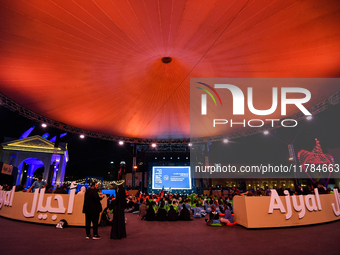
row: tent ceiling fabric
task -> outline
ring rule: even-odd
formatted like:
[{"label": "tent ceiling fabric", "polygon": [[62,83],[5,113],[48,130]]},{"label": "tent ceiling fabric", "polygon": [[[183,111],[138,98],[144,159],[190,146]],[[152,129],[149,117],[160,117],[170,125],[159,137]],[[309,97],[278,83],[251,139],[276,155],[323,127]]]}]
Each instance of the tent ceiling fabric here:
[{"label": "tent ceiling fabric", "polygon": [[[279,78],[284,77],[340,77],[340,6],[338,0],[330,1],[309,0],[304,1],[288,0],[277,1],[269,0],[240,0],[236,1],[216,0],[128,0],[91,0],[29,0],[0,0],[0,92],[28,109],[49,118],[75,127],[100,133],[134,138],[167,139],[189,138],[190,132],[190,78],[205,77]],[[162,62],[162,57],[171,57],[172,61],[166,64]],[[316,95],[315,102],[323,100]]]}]

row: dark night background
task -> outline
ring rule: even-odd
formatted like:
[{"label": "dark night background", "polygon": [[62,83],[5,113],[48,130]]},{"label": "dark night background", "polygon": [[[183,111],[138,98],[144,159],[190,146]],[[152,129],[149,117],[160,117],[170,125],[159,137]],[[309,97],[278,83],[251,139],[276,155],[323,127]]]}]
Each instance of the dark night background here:
[{"label": "dark night background", "polygon": [[293,128],[281,128],[274,130],[270,130],[268,135],[258,134],[244,137],[230,141],[226,144],[220,143],[215,143],[210,146],[210,161],[214,160],[214,157],[219,158],[219,154],[224,153],[227,146],[227,153],[225,156],[226,160],[231,163],[247,163],[252,164],[268,162],[279,163],[288,162],[289,155],[288,144],[293,143],[296,155],[301,150],[312,151],[316,144],[315,138],[319,140],[324,153],[327,153],[327,149],[340,148],[340,137],[339,133],[340,129],[340,104],[337,104],[320,113],[315,115],[311,120],[299,120],[297,126]]}]

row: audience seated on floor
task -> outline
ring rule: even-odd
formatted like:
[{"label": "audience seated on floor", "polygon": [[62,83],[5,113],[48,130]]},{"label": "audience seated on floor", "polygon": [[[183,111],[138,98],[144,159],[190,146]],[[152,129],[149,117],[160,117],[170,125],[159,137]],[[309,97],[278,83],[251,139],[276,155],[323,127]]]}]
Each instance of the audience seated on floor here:
[{"label": "audience seated on floor", "polygon": [[183,204],[182,209],[180,213],[179,219],[183,221],[188,221],[193,220],[190,217],[190,212],[186,206],[185,207],[185,203],[183,200]]},{"label": "audience seated on floor", "polygon": [[103,211],[101,217],[100,225],[103,226],[112,225],[113,219],[113,211],[111,211],[107,206]]},{"label": "audience seated on floor", "polygon": [[153,207],[153,203],[155,202],[151,202],[149,200],[147,205],[148,207],[147,212],[145,218],[145,220],[149,221],[153,221],[156,220],[156,216],[155,211]]},{"label": "audience seated on floor", "polygon": [[178,214],[177,210],[175,210],[173,205],[170,205],[170,208],[168,212],[167,220],[170,221],[177,221],[178,219]]},{"label": "audience seated on floor", "polygon": [[167,212],[165,208],[164,210],[164,207],[165,205],[163,201],[162,201],[159,208],[157,212],[157,216],[156,217],[157,221],[166,221],[167,219]]},{"label": "audience seated on floor", "polygon": [[139,207],[139,217],[141,217],[141,220],[144,220],[147,213],[147,208],[148,210],[146,203],[142,197],[140,200],[141,204],[142,203]]},{"label": "audience seated on floor", "polygon": [[209,225],[209,226],[213,224],[218,224],[222,223],[220,221],[219,214],[216,210],[215,206],[213,204],[211,207],[211,212],[209,214],[209,219],[206,219],[207,225]]},{"label": "audience seated on floor", "polygon": [[228,208],[228,206],[225,202],[224,207],[224,211],[225,209],[224,216],[222,217],[220,217],[220,222],[223,223],[227,224],[232,223],[234,223],[234,220],[231,212]]}]

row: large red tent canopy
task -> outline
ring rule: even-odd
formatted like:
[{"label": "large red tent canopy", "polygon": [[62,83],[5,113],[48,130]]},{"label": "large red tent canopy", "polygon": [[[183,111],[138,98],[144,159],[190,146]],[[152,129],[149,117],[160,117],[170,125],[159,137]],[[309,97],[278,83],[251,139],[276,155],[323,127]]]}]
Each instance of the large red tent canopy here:
[{"label": "large red tent canopy", "polygon": [[[86,0],[28,0],[0,0],[0,92],[22,106],[40,115],[71,126],[104,134],[141,139],[184,139],[190,137],[190,78],[226,77],[259,78],[309,77],[314,78],[340,77],[340,1],[254,0],[227,1],[221,0],[132,0],[128,1]],[[313,96],[309,106],[321,101],[338,90],[340,86],[321,87],[309,87]],[[162,63],[162,57],[172,57],[171,63]],[[218,135],[212,132],[199,134],[199,136]]]}]

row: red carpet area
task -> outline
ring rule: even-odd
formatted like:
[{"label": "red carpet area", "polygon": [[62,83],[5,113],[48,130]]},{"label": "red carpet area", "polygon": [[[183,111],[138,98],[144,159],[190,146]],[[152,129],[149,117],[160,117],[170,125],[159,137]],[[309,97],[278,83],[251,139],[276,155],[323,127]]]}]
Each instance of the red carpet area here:
[{"label": "red carpet area", "polygon": [[0,217],[0,227],[2,231],[0,242],[2,254],[34,254],[38,251],[49,255],[56,254],[134,254],[215,254],[294,254],[339,254],[340,245],[338,241],[340,235],[337,230],[340,226],[340,221],[324,224],[290,228],[262,229],[249,230],[241,226],[208,227],[204,222],[204,218],[186,222],[181,221],[175,222],[149,222],[139,220],[138,216],[131,214],[126,214],[127,220],[127,238],[120,240],[109,239],[111,227],[99,227],[99,235],[103,236],[101,240],[85,240],[85,228],[79,227],[71,227],[63,229],[57,229],[52,225],[42,225],[16,221]]}]

